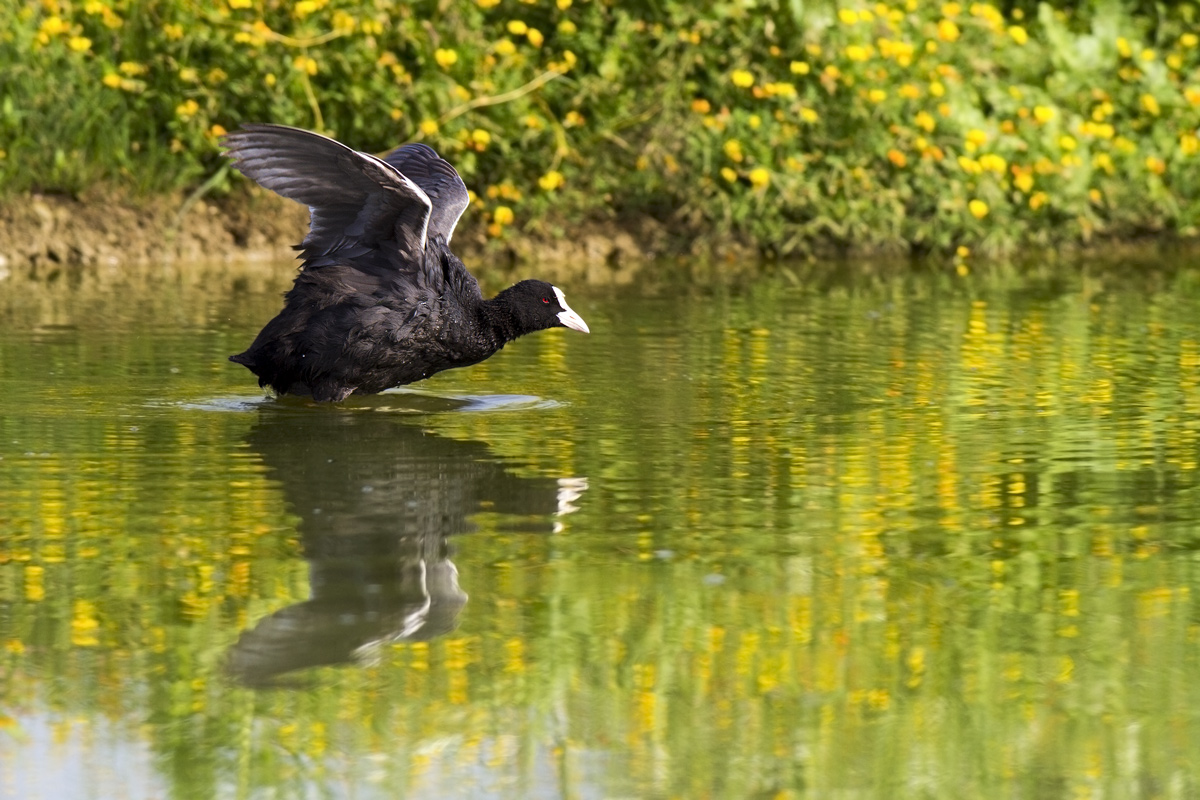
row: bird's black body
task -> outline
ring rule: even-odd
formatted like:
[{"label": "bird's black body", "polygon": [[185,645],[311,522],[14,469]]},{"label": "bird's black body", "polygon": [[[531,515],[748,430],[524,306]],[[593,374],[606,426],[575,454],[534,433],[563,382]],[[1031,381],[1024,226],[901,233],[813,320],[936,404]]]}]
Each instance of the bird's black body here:
[{"label": "bird's black body", "polygon": [[304,262],[281,312],[262,329],[250,348],[229,359],[246,366],[277,393],[310,395],[318,401],[341,401],[352,393],[367,394],[424,379],[439,371],[479,363],[520,335],[555,326],[587,331],[586,323],[567,306],[561,291],[543,281],[525,280],[485,301],[477,282],[448,246],[455,224],[468,202],[467,190],[451,166],[425,145],[407,145],[380,159],[357,152],[319,134],[281,126],[252,124],[225,137],[226,148],[239,170],[264,186],[310,206],[310,232],[299,247]]}]

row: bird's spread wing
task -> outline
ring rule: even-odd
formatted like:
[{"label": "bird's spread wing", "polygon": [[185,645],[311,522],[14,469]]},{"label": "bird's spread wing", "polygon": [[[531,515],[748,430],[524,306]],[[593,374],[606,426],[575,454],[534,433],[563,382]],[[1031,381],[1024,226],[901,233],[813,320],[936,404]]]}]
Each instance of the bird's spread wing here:
[{"label": "bird's spread wing", "polygon": [[459,219],[469,204],[469,194],[466,186],[452,165],[443,159],[430,147],[421,143],[413,143],[401,147],[384,156],[383,160],[392,165],[421,188],[429,198],[433,205],[429,225],[429,236],[443,235],[448,244]]},{"label": "bird's spread wing", "polygon": [[222,144],[238,170],[261,185],[285,197],[308,205],[311,215],[310,230],[301,245],[303,259],[310,260],[346,249],[364,246],[372,248],[392,239],[407,262],[420,262],[425,247],[433,204],[421,186],[394,166],[372,155],[354,150],[330,138],[301,129],[271,124],[248,124],[223,137]]}]

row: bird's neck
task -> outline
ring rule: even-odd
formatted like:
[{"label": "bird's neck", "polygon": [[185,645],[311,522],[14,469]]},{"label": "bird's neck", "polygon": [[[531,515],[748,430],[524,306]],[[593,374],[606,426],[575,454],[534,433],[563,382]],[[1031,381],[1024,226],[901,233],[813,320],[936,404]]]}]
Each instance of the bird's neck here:
[{"label": "bird's neck", "polygon": [[501,346],[529,332],[527,326],[522,325],[506,292],[502,292],[493,298],[483,301],[479,308],[484,330],[490,333],[494,338],[497,346]]}]

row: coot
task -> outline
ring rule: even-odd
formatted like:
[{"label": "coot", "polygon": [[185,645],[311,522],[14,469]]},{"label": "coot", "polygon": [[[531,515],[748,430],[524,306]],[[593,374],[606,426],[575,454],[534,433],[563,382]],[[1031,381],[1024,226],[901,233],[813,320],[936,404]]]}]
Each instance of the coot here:
[{"label": "coot", "polygon": [[423,379],[441,371],[482,362],[518,336],[556,326],[589,332],[585,321],[568,306],[561,290],[541,280],[523,280],[485,301],[476,280],[448,247],[455,227],[469,200],[468,190],[453,167],[425,144],[408,144],[380,159],[313,132],[274,124],[249,124],[223,137],[223,145],[238,170],[264,187],[310,207],[310,231],[298,248],[303,264],[281,312],[265,326],[249,348],[229,360],[244,365],[279,394],[311,395],[317,401],[340,401],[352,394],[369,394]]}]

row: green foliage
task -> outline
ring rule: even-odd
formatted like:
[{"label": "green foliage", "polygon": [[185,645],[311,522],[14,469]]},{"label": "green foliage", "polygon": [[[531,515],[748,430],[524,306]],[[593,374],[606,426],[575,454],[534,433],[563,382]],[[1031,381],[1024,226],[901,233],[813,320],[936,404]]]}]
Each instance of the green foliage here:
[{"label": "green foliage", "polygon": [[216,4],[109,0],[33,5],[0,0],[3,99],[0,104],[0,188],[78,192],[103,181],[151,192],[194,187],[221,168],[216,136],[244,121],[273,121],[321,130],[364,150],[381,151],[408,140],[424,139],[453,161],[480,198],[468,219],[501,238],[512,224],[543,234],[580,220],[652,217],[672,230],[713,239],[736,234],[773,253],[801,253],[819,242],[874,248],[946,250],[963,244],[993,250],[1153,231],[1194,234],[1200,221],[1200,58],[1191,3],[1148,17],[1115,0],[1094,0],[1067,11],[1017,4],[1006,13],[987,3],[845,3],[768,0],[759,5],[492,0],[454,3],[335,0],[225,0]]}]

